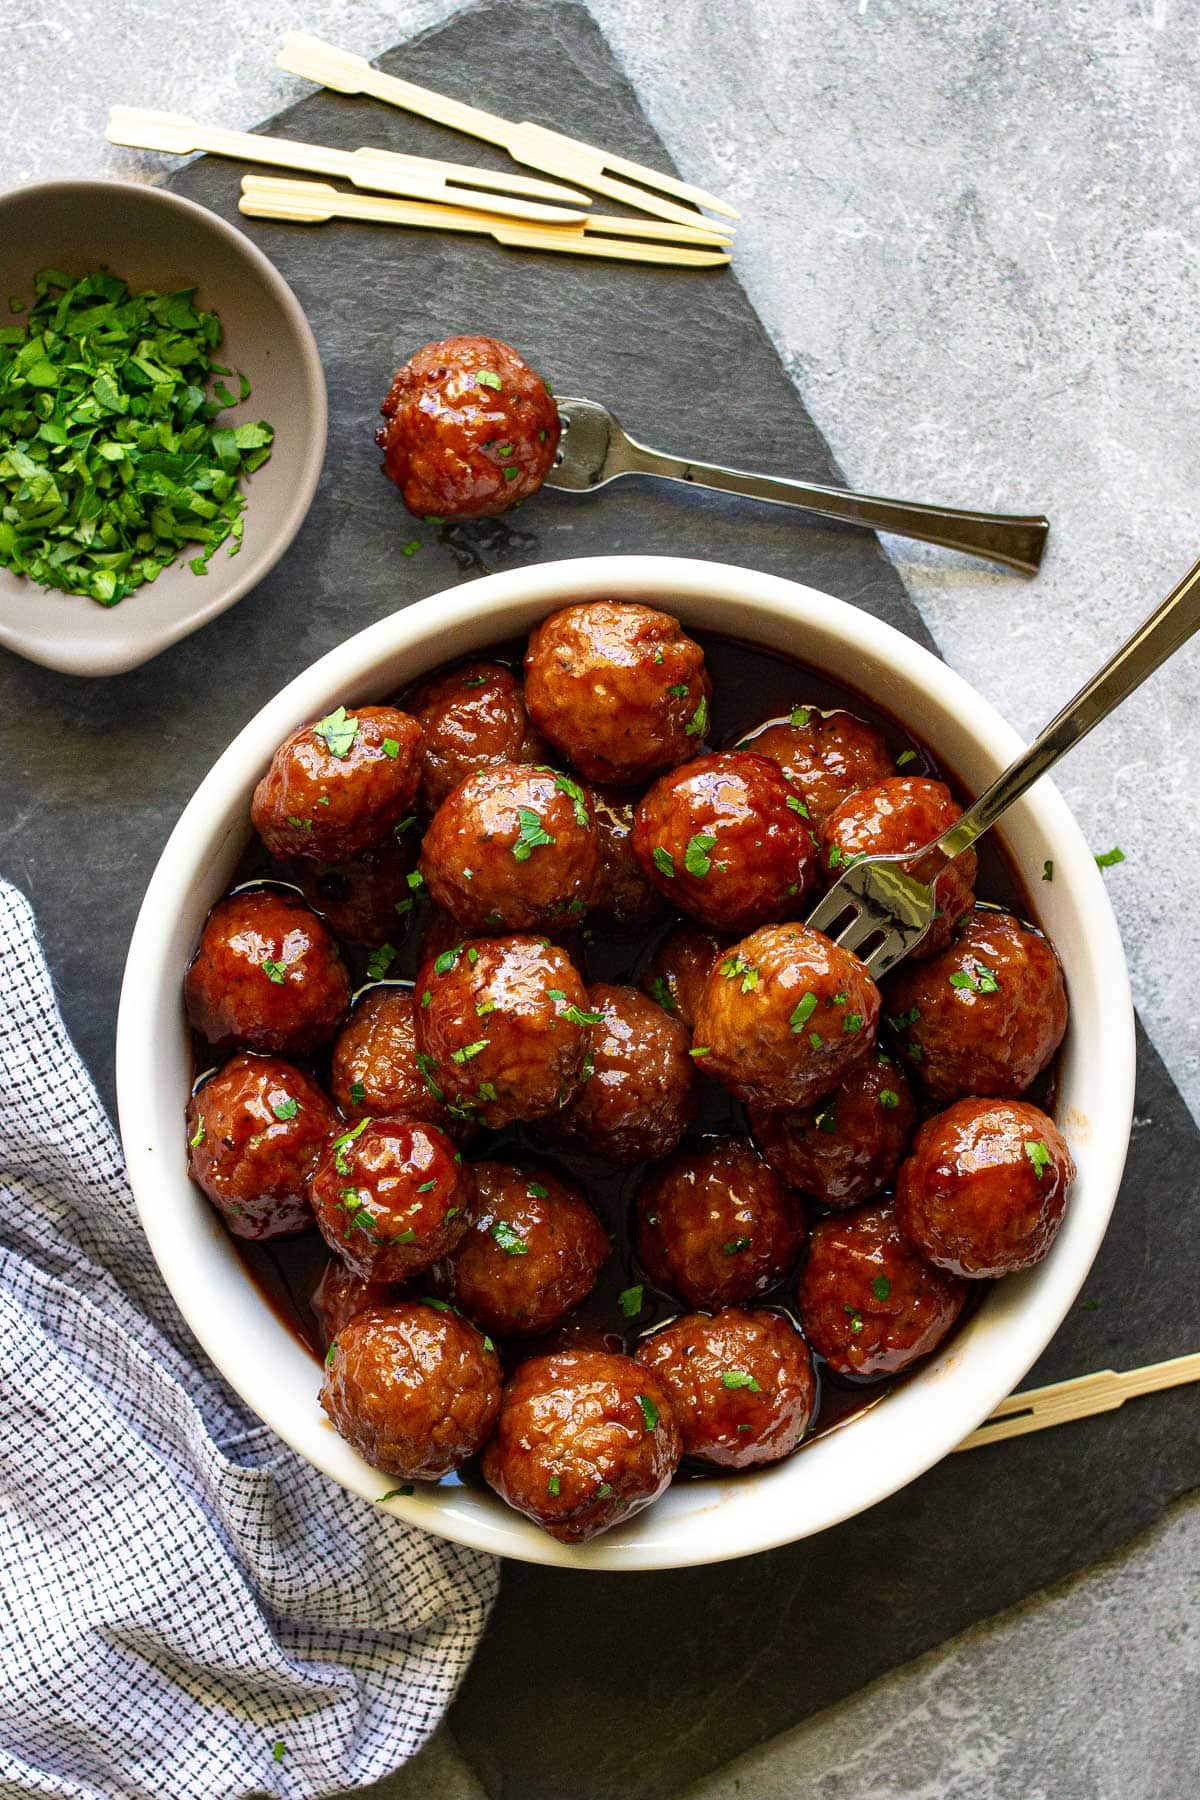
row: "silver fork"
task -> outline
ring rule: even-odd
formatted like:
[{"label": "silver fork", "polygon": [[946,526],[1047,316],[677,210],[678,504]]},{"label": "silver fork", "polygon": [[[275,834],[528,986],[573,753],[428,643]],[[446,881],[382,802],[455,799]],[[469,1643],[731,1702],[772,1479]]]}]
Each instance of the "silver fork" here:
[{"label": "silver fork", "polygon": [[827,935],[862,959],[876,982],[919,944],[935,919],[937,881],[949,863],[977,840],[1044,773],[1139,686],[1200,628],[1200,561],[1096,675],[1066,705],[1035,740],[946,832],[917,852],[864,858],[850,866],[809,915],[806,925]]},{"label": "silver fork", "polygon": [[584,398],[560,398],[556,402],[563,429],[557,459],[544,485],[567,491],[589,492],[624,476],[649,474],[793,507],[819,517],[929,542],[1005,565],[1025,575],[1035,575],[1040,565],[1050,524],[1046,517],[976,512],[860,494],[839,488],[758,474],[677,457],[651,448],[630,437],[607,407]]}]

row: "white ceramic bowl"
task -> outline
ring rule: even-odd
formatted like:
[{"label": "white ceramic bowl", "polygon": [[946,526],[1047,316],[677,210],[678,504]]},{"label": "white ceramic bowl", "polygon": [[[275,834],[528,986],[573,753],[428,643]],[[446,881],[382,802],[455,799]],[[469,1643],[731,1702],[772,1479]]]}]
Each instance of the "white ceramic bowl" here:
[{"label": "white ceramic bowl", "polygon": [[[148,888],[131,943],[118,1024],[117,1067],[121,1126],[138,1211],[162,1273],[202,1347],[255,1412],[295,1449],[344,1486],[372,1499],[391,1487],[332,1432],[317,1404],[318,1369],[252,1286],[213,1211],[187,1178],[181,1125],[191,1073],[181,1000],[181,978],[208,908],[221,894],[247,838],[251,790],[284,735],[337,703],[373,700],[444,661],[522,634],[564,603],[602,596],[646,599],[700,630],[723,632],[792,654],[873,696],[911,728],[976,792],[1021,748],[1018,737],[967,683],[900,633],[834,598],[787,580],[699,560],[627,556],[559,562],[487,577],[410,607],[352,637],[287,686],[245,727],[206,777],[176,825]],[[780,1465],[757,1473],[679,1485],[634,1521],[580,1549],[561,1546],[487,1493],[453,1485],[387,1503],[395,1515],[452,1539],[519,1559],[587,1568],[636,1570],[704,1563],[758,1551],[820,1531],[884,1498],[941,1459],[1011,1391],[1051,1338],[1087,1275],[1110,1216],[1126,1154],[1134,1083],[1133,1015],[1121,942],[1092,854],[1059,794],[1044,780],[1011,812],[1003,833],[1064,961],[1072,1009],[1061,1074],[1057,1115],[1078,1163],[1078,1179],[1064,1225],[1049,1257],[1035,1271],[999,1283],[964,1330],[894,1397]],[[1039,879],[1047,857],[1054,861],[1053,883]]]}]

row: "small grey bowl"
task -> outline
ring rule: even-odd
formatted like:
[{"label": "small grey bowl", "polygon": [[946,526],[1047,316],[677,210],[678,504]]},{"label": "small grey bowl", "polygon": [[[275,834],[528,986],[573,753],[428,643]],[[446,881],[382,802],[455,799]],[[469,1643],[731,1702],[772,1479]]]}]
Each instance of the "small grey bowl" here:
[{"label": "small grey bowl", "polygon": [[121,673],[142,664],[226,610],[259,582],[285,552],[308,511],[323,465],[327,426],[326,386],[314,337],[295,295],[263,254],[239,231],[204,208],[162,189],[117,181],[61,181],[28,186],[0,196],[0,323],[8,324],[7,296],[32,299],[34,274],[47,265],[79,276],[105,266],[135,289],[197,287],[199,304],[219,314],[225,333],[215,360],[245,372],[253,388],[249,400],[224,415],[223,423],[263,418],[276,430],[272,456],[244,485],[247,498],[243,546],[235,557],[218,549],[205,576],[191,573],[186,555],[113,608],[42,587],[0,566],[0,644],[37,663],[66,673],[93,677]]}]

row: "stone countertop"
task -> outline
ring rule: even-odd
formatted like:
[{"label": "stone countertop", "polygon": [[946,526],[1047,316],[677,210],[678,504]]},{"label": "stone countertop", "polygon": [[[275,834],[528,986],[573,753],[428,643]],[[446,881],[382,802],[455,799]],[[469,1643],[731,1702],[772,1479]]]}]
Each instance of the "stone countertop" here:
[{"label": "stone countertop", "polygon": [[[1026,0],[912,0],[696,0],[667,14],[648,0],[589,0],[682,172],[741,207],[736,269],[850,482],[876,492],[1050,515],[1054,527],[1043,573],[1028,586],[936,551],[895,541],[888,545],[943,652],[1019,729],[1031,736],[1200,554],[1194,496],[1200,488],[1200,441],[1194,425],[1196,246],[1189,229],[1200,199],[1200,47],[1190,0],[1088,0],[1057,10]],[[1136,1800],[1189,1791],[1193,1775],[1181,1685],[1194,1680],[1198,1602],[1176,1583],[1200,1544],[1200,1505],[1184,1506],[1128,1553],[897,1673],[706,1785],[705,1800],[741,1793],[1002,1799],[1042,1791]],[[264,0],[204,0],[184,12],[162,0],[64,0],[51,18],[0,0],[9,81],[0,129],[0,188],[63,174],[160,178],[166,160],[108,147],[101,133],[110,102],[174,109],[233,127],[252,126],[307,86],[273,69],[280,14]],[[1187,970],[1200,965],[1200,923],[1187,902],[1200,887],[1200,846],[1189,778],[1196,759],[1200,648],[1193,645],[1063,764],[1056,778],[1098,852],[1120,844],[1128,859],[1106,875],[1127,948],[1136,1000],[1156,1045],[1200,1119],[1200,1031]],[[304,27],[371,55],[451,13],[453,0],[309,0]],[[386,1787],[393,1795],[473,1790],[445,1742]],[[19,850],[19,822],[0,819],[0,867]]]}]

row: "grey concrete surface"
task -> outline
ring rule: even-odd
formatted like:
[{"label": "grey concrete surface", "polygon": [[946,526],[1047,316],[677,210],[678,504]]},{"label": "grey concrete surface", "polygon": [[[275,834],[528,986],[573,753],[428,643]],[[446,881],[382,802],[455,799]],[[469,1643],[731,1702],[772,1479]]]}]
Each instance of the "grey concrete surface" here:
[{"label": "grey concrete surface", "polygon": [[[1032,733],[1200,552],[1200,437],[1195,428],[1200,9],[1194,0],[1082,0],[1057,8],[1026,0],[896,0],[590,0],[682,171],[743,207],[736,267],[850,480],[880,492],[1049,512],[1055,525],[1045,572],[1029,587],[903,543],[890,546],[945,653],[1020,729]],[[1200,1504],[1191,1503],[1119,1558],[942,1648],[706,1784],[693,1800],[776,1794],[818,1799],[1149,1800],[1194,1793]],[[103,116],[112,101],[172,108],[232,126],[251,125],[304,89],[271,66],[282,25],[301,24],[371,55],[454,10],[453,0],[316,0],[285,18],[265,0],[63,0],[53,9],[0,0],[7,91],[0,119],[0,186],[66,173],[160,178],[167,163],[104,145]],[[1200,1046],[1191,972],[1200,961],[1200,927],[1188,901],[1200,885],[1200,842],[1193,799],[1200,651],[1195,646],[1065,764],[1059,782],[1098,851],[1120,843],[1129,860],[1108,874],[1144,1019],[1199,1118]],[[474,1785],[445,1738],[378,1793],[474,1800]]]}]

